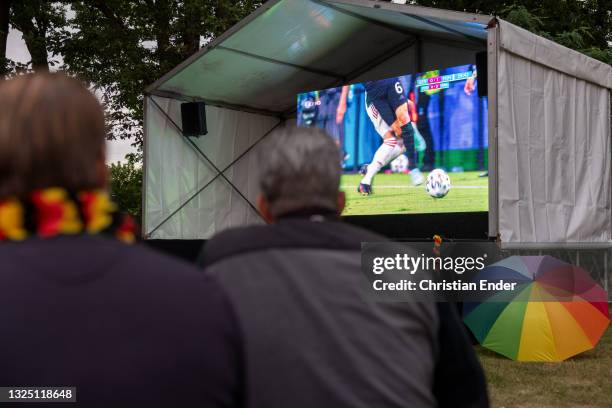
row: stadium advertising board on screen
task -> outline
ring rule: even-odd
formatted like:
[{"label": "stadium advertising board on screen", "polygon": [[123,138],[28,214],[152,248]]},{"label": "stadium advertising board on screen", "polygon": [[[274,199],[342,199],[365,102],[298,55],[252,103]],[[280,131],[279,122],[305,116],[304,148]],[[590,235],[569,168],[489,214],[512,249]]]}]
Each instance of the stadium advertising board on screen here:
[{"label": "stadium advertising board on screen", "polygon": [[488,179],[487,98],[477,95],[478,79],[475,65],[464,65],[347,85],[340,87],[298,94],[297,122],[299,126],[315,126],[325,130],[338,145],[343,171],[341,186],[347,197],[347,204],[343,214],[349,216],[359,215],[488,212]]}]

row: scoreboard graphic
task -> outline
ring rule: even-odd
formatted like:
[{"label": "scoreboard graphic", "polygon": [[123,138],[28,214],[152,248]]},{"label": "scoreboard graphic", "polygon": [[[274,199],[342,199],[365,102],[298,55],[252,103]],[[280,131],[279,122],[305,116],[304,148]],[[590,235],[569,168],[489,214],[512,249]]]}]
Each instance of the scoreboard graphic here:
[{"label": "scoreboard graphic", "polygon": [[[424,74],[424,77],[416,78],[416,88],[422,93],[428,91],[440,89],[448,89],[453,81],[464,81],[475,76],[476,70],[468,70],[468,71],[457,73],[443,75],[435,75],[438,71],[430,71]],[[434,75],[430,77],[428,75]]]}]

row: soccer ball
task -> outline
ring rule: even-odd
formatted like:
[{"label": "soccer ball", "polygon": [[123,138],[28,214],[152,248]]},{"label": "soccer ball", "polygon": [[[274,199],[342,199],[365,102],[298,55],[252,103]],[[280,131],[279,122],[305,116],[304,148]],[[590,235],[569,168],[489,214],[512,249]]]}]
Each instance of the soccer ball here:
[{"label": "soccer ball", "polygon": [[435,169],[429,173],[426,183],[425,189],[429,195],[435,198],[442,198],[447,195],[451,187],[450,179],[448,175],[444,170],[440,169]]},{"label": "soccer ball", "polygon": [[408,168],[408,158],[403,154],[401,154],[395,159],[390,163],[390,168],[392,173],[403,173],[407,172]]}]

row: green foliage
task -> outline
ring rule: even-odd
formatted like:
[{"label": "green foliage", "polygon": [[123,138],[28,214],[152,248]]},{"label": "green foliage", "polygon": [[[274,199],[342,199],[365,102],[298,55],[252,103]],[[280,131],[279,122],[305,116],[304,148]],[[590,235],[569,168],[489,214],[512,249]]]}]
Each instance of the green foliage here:
[{"label": "green foliage", "polygon": [[121,0],[82,0],[69,2],[75,17],[68,20],[68,30],[64,31],[52,51],[64,57],[65,69],[78,75],[96,86],[107,109],[111,137],[131,138],[139,148],[142,142],[143,94],[145,88],[199,49],[202,44],[220,34],[256,8],[262,2],[254,1],[205,0],[146,0],[137,2]]},{"label": "green foliage", "polygon": [[417,0],[412,2],[422,5],[476,13],[495,15],[537,34],[612,65],[612,0],[521,0],[505,1],[483,0]]},{"label": "green foliage", "polygon": [[528,11],[523,5],[512,5],[500,11],[502,16],[510,22],[535,33],[542,33],[542,28],[544,25],[544,20]]},{"label": "green foliage", "polygon": [[18,72],[34,70],[43,71],[48,71],[50,67],[58,65],[57,59],[49,56],[56,44],[57,38],[56,34],[65,31],[66,21],[66,8],[62,3],[39,0],[30,0],[26,1],[14,1],[10,2],[9,20],[11,26],[21,31],[31,57],[30,64],[23,64],[12,61],[8,61],[9,70]]},{"label": "green foliage", "polygon": [[[565,46],[576,50],[612,65],[612,49],[608,43],[612,38],[610,27],[600,27],[587,23],[591,22],[598,23],[599,17],[585,15],[584,18],[576,18],[576,14],[591,12],[580,8],[571,7],[567,2],[561,2],[561,6],[566,14],[566,21],[557,20],[562,16],[557,14],[547,17],[548,13],[544,13],[540,8],[532,12],[522,5],[513,5],[503,10],[501,14],[506,20]],[[611,11],[602,10],[602,14],[608,18],[599,22],[612,25]]]},{"label": "green foliage", "polygon": [[120,210],[133,216],[140,223],[142,208],[141,202],[142,198],[141,194],[142,188],[143,170],[139,163],[140,159],[135,155],[127,155],[127,162],[120,162],[114,163],[108,166],[110,178],[110,185],[111,195],[113,199],[118,205]]},{"label": "green foliage", "polygon": [[23,0],[10,2],[10,25],[22,31],[33,61],[28,64],[19,64],[13,61],[4,61],[4,55],[0,55],[0,63],[5,62],[5,69],[14,74],[23,71],[45,71],[57,64],[52,55],[63,56],[63,65],[54,67],[77,75],[90,84],[105,105],[109,127],[109,138],[132,139],[138,148],[142,143],[143,105],[143,94],[146,87],[198,50],[202,45],[226,30],[260,5],[263,1],[249,0],[142,0],[138,1],[122,0],[84,0],[68,1]]}]

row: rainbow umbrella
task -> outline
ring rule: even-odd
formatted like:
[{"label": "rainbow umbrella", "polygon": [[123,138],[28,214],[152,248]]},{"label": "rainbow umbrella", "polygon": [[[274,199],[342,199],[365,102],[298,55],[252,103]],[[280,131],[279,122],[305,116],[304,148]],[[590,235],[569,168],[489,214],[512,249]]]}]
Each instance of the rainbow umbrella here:
[{"label": "rainbow umbrella", "polygon": [[595,347],[610,322],[606,291],[594,281],[585,270],[549,256],[512,256],[485,268],[472,279],[477,282],[483,279],[494,282],[501,280],[517,283],[516,290],[496,292],[482,302],[465,302],[463,311],[464,321],[481,345],[514,360],[525,361],[561,361]]}]

